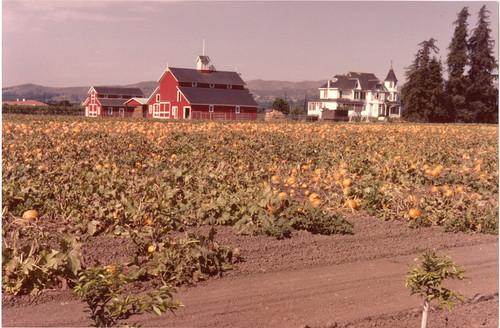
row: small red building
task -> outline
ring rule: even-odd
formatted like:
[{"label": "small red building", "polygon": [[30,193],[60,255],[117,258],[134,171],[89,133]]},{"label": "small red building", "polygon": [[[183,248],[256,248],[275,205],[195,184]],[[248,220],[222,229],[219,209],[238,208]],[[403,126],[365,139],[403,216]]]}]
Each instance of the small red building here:
[{"label": "small red building", "polygon": [[133,111],[137,112],[135,104],[127,105],[127,101],[135,97],[140,100],[144,95],[140,88],[115,87],[105,86],[92,86],[88,92],[89,96],[82,104],[85,108],[85,116],[90,117],[129,117],[136,116]]},{"label": "small red building", "polygon": [[230,119],[255,120],[257,116],[257,109],[258,105],[255,101],[238,73],[226,71],[216,71],[214,67],[209,65],[210,59],[206,56],[199,56],[197,60],[197,69],[178,68],[168,67],[158,80],[159,86],[148,99],[147,117],[156,118],[191,119]]}]

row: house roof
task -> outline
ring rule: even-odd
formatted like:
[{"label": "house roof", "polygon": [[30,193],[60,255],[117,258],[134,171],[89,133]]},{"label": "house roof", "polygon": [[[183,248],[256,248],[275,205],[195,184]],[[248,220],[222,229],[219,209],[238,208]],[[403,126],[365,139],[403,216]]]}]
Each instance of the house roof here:
[{"label": "house roof", "polygon": [[145,96],[140,88],[121,87],[105,86],[94,86],[90,88],[89,93],[93,88],[98,94],[117,95],[126,95],[140,97]]},{"label": "house roof", "polygon": [[392,66],[389,71],[387,76],[384,81],[389,81],[396,82],[398,81],[395,74],[393,68],[392,70]]},{"label": "house roof", "polygon": [[[330,82],[330,88],[345,89],[356,89],[356,85],[359,81],[359,88],[362,90],[372,90],[376,88],[377,84],[381,85],[380,89],[385,91],[385,88],[382,82],[372,73],[348,72],[347,74],[341,75],[335,75]],[[322,88],[327,88],[328,82],[321,87]]]},{"label": "house roof", "polygon": [[179,68],[169,67],[159,79],[160,81],[169,70],[178,82],[185,82],[208,83],[220,84],[241,85],[245,85],[245,83],[242,79],[239,74],[235,72],[225,71],[212,71],[208,73],[203,73],[196,69]]},{"label": "house roof", "polygon": [[202,104],[225,105],[231,105],[248,106],[257,107],[258,105],[248,90],[227,89],[205,88],[182,87],[178,87],[181,92],[191,104]]}]

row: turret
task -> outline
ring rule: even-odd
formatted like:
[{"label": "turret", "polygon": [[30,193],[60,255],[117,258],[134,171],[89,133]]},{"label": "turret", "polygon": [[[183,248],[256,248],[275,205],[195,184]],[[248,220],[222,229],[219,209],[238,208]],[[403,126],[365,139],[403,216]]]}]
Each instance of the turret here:
[{"label": "turret", "polygon": [[385,87],[389,90],[396,90],[397,88],[397,83],[398,81],[395,74],[391,63],[391,66],[386,78],[385,77],[384,83]]}]

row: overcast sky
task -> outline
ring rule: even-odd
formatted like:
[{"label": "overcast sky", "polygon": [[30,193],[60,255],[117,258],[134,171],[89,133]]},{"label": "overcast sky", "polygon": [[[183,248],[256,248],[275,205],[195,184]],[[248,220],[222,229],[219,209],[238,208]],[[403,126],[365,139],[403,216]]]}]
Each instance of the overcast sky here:
[{"label": "overcast sky", "polygon": [[2,87],[28,83],[57,87],[117,84],[131,84],[143,81],[157,80],[167,66],[176,67],[195,68],[195,60],[202,52],[205,38],[205,52],[218,70],[238,71],[244,80],[254,79],[300,81],[309,80],[324,80],[349,71],[374,72],[381,80],[385,78],[392,62],[397,78],[403,81],[405,69],[412,62],[421,42],[434,37],[440,50],[439,56],[444,64],[459,10],[469,6],[469,31],[476,27],[479,8],[484,4],[491,12],[489,21],[496,49],[498,49],[498,2],[466,2],[350,1],[275,1],[225,1],[221,2],[205,1],[93,1],[3,0],[2,13]]}]

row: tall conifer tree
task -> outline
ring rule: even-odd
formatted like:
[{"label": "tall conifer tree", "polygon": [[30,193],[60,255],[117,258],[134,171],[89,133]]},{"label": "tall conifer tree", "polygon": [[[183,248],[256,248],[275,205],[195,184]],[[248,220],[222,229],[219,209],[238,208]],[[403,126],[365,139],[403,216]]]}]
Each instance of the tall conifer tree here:
[{"label": "tall conifer tree", "polygon": [[437,60],[434,56],[430,61],[428,67],[426,88],[429,95],[428,102],[427,106],[430,108],[430,113],[429,122],[437,122],[442,123],[451,121],[450,114],[446,109],[446,99],[444,90],[445,82],[442,75],[442,66],[441,61]]},{"label": "tall conifer tree", "polygon": [[454,23],[456,26],[452,40],[448,48],[449,52],[447,57],[448,75],[448,80],[445,87],[447,98],[447,103],[446,107],[448,120],[451,121],[459,120],[464,121],[467,113],[466,101],[467,79],[465,72],[468,59],[467,44],[467,25],[468,27],[467,20],[469,15],[468,7],[464,7],[458,15],[458,19]]},{"label": "tall conifer tree", "polygon": [[431,51],[438,53],[439,51],[435,44],[436,40],[432,38],[430,40],[420,43],[421,48],[415,56],[414,62],[406,71],[407,82],[402,86],[402,102],[405,108],[403,112],[403,118],[413,121],[424,121],[431,122],[442,121],[446,116],[443,112],[444,96],[443,83],[441,64],[435,57],[431,58]]},{"label": "tall conifer tree", "polygon": [[468,43],[470,68],[468,74],[469,86],[466,93],[466,99],[469,111],[467,114],[467,121],[473,122],[494,123],[498,123],[498,92],[493,83],[493,70],[498,67],[497,62],[493,55],[493,50],[494,42],[490,36],[491,31],[489,27],[488,16],[489,11],[483,5],[478,14],[478,19],[477,26],[473,31]]}]

